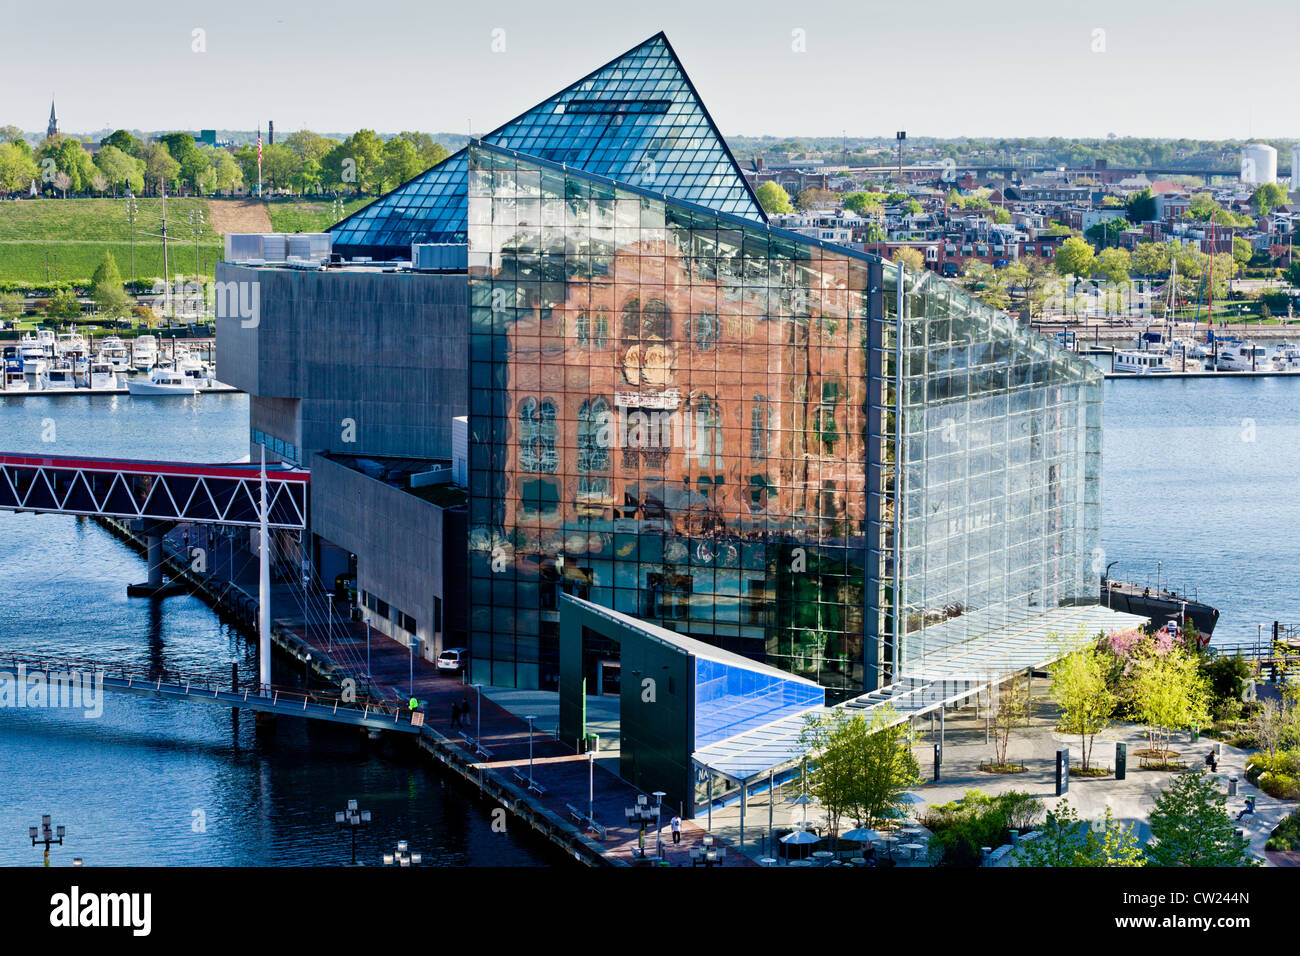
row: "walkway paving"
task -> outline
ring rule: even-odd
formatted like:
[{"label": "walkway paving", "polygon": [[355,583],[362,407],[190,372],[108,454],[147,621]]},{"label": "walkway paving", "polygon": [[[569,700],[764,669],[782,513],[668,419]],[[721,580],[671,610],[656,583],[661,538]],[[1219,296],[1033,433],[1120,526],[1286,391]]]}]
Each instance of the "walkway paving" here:
[{"label": "walkway paving", "polygon": [[[375,695],[406,701],[412,689],[426,714],[425,725],[448,739],[460,740],[451,718],[453,703],[468,702],[471,708],[465,731],[473,736],[479,716],[476,690],[465,685],[459,675],[448,676],[419,656],[412,661],[406,646],[373,629],[369,636],[372,690]],[[358,686],[363,689],[367,639],[366,626],[335,612],[331,628],[325,616],[328,606],[318,595],[304,611],[301,588],[287,583],[272,585],[272,616],[277,627],[308,643],[316,654],[358,677]],[[531,800],[572,823],[566,804],[587,812],[590,770],[588,758],[552,736],[555,719],[535,721],[532,739],[533,779],[546,790]],[[481,764],[502,773],[507,781],[518,784],[510,768],[529,776],[530,735],[527,720],[493,700],[493,688],[487,688],[481,704],[481,743],[492,755]],[[613,857],[635,862],[639,831],[627,824],[623,809],[634,804],[639,791],[616,775],[617,761],[606,755],[594,769],[594,818],[608,829],[604,845]],[[257,561],[241,544],[248,539],[242,535],[231,541],[217,535],[207,559],[209,575],[255,596],[257,592]],[[699,843],[705,832],[692,821],[683,821],[681,845],[672,847],[669,826],[671,811],[666,808],[662,818],[665,859],[672,865],[689,865],[688,848]],[[179,526],[168,535],[164,545],[172,555],[184,555],[186,526]],[[207,545],[207,528],[191,529],[190,547]],[[753,861],[733,851],[723,865],[748,867]],[[509,703],[518,708],[522,693],[500,688]],[[647,850],[653,857],[656,841],[653,828],[647,833]]]}]

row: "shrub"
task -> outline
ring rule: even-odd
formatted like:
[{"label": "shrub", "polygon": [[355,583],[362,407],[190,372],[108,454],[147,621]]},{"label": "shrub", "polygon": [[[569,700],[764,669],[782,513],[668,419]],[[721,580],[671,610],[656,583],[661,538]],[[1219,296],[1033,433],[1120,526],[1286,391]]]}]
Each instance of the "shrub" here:
[{"label": "shrub", "polygon": [[982,846],[997,847],[1009,841],[1009,832],[1012,828],[1025,833],[1038,823],[1043,813],[1043,803],[1028,793],[1013,790],[995,797],[978,791],[967,791],[962,799],[930,808],[923,822],[934,833],[929,842],[929,851],[932,862],[937,866],[978,867],[982,861]]},{"label": "shrub", "polygon": [[1246,779],[1269,795],[1279,799],[1291,799],[1300,798],[1300,750],[1278,751],[1271,759],[1267,753],[1258,753],[1251,756],[1246,763]]},{"label": "shrub", "polygon": [[1296,812],[1283,819],[1275,829],[1265,845],[1265,849],[1279,851],[1300,851],[1300,812]]}]

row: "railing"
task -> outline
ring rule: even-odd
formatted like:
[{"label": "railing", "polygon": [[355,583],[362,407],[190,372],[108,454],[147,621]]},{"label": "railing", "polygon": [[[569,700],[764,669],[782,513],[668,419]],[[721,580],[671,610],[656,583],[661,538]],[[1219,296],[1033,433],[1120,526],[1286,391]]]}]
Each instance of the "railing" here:
[{"label": "railing", "polygon": [[17,670],[21,665],[27,673],[40,672],[64,673],[73,671],[103,675],[104,680],[114,680],[128,689],[165,691],[192,696],[239,698],[246,702],[264,705],[269,697],[270,706],[282,711],[299,710],[307,717],[323,716],[322,710],[328,710],[331,715],[348,714],[365,719],[383,719],[420,727],[423,723],[423,713],[380,698],[343,692],[308,690],[298,687],[216,679],[208,674],[187,674],[170,670],[83,658],[5,653],[0,656],[0,666]]}]

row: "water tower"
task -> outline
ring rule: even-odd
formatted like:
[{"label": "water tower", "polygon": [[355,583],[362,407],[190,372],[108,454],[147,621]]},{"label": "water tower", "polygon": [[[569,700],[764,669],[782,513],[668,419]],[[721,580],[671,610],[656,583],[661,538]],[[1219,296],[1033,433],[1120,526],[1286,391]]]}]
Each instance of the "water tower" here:
[{"label": "water tower", "polygon": [[1251,143],[1242,148],[1241,161],[1241,182],[1253,185],[1277,182],[1277,152],[1275,148],[1265,143]]}]

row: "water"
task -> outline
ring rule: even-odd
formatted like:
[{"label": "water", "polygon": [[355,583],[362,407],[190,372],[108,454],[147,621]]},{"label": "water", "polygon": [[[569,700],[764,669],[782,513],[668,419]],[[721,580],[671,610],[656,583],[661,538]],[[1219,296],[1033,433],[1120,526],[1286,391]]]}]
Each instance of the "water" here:
[{"label": "water", "polygon": [[[24,836],[45,812],[69,829],[66,846],[51,848],[55,864],[81,855],[89,865],[292,865],[346,862],[350,843],[334,830],[333,813],[355,797],[375,821],[358,839],[359,857],[373,864],[401,838],[435,865],[541,865],[555,855],[491,831],[488,809],[455,783],[443,781],[417,753],[366,748],[359,730],[282,719],[260,733],[247,713],[235,724],[228,709],[107,695],[101,719],[86,719],[78,710],[0,710],[0,865],[37,864],[41,855]],[[115,660],[185,672],[228,674],[231,659],[251,681],[257,665],[252,648],[196,598],[181,596],[155,601],[126,598],[126,585],[144,577],[141,559],[96,524],[67,516],[0,514],[0,649]],[[0,399],[0,445],[5,451],[218,461],[235,461],[248,454],[247,397],[223,394],[148,401],[124,396],[68,396]]]},{"label": "water", "polygon": [[1201,599],[1221,609],[1215,641],[1254,640],[1261,622],[1300,623],[1300,598],[1295,585],[1300,573],[1300,554],[1294,541],[1300,530],[1300,383],[1293,378],[1253,377],[1137,381],[1110,379],[1105,382],[1103,478],[1103,546],[1116,578],[1156,584],[1156,562],[1161,560],[1161,584],[1196,589]]},{"label": "water", "polygon": [[[79,854],[90,864],[302,864],[346,861],[349,846],[334,830],[333,813],[355,796],[376,821],[361,840],[361,856],[369,861],[403,837],[435,863],[520,865],[546,863],[553,855],[491,832],[485,807],[434,773],[418,756],[365,751],[355,730],[278,720],[270,734],[257,734],[247,714],[234,732],[229,711],[136,698],[107,697],[103,718],[89,721],[73,711],[0,710],[0,865],[35,863],[40,855],[21,835],[47,811],[69,828],[68,846],[52,850],[56,862]],[[1191,586],[1222,611],[1216,639],[1253,638],[1261,621],[1300,622],[1300,560],[1293,539],[1300,526],[1300,381],[1277,378],[1106,382],[1104,447],[1104,546],[1115,576],[1154,583],[1157,559],[1166,582]],[[223,672],[236,659],[246,680],[256,671],[252,650],[197,599],[177,596],[160,603],[125,598],[125,585],[144,576],[140,558],[93,523],[62,516],[0,514],[0,648],[122,660],[180,671]],[[248,453],[247,397],[209,394],[165,401],[116,396],[0,397],[0,447],[7,451],[210,461],[237,461]]]}]

